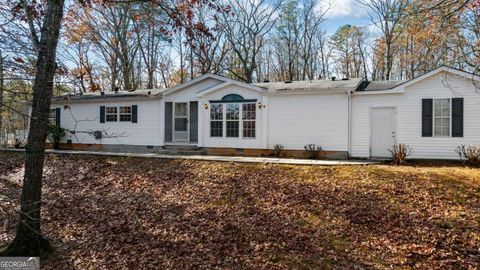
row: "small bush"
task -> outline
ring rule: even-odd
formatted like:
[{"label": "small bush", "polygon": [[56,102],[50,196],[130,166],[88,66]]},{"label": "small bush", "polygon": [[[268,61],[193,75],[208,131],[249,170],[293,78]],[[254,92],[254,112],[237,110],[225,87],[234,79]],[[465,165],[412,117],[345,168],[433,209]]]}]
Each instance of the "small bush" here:
[{"label": "small bush", "polygon": [[279,157],[283,154],[284,146],[285,145],[279,144],[275,144],[273,147],[273,156]]},{"label": "small bush", "polygon": [[322,157],[323,155],[323,150],[321,146],[314,144],[308,144],[304,146],[306,157],[310,159],[318,159]]},{"label": "small bush", "polygon": [[465,145],[461,145],[457,147],[455,151],[456,151],[460,158],[466,165],[470,166],[479,167],[480,165],[480,146],[475,146],[471,145],[467,146]]},{"label": "small bush", "polygon": [[401,165],[405,164],[408,157],[409,156],[413,153],[413,151],[408,145],[402,144],[397,144],[399,145],[394,145],[392,150],[389,150],[392,156],[393,163],[396,165]]},{"label": "small bush", "polygon": [[52,143],[54,149],[58,149],[61,140],[65,135],[65,129],[61,128],[60,126],[54,125],[49,125],[48,128],[47,138],[50,143]]}]

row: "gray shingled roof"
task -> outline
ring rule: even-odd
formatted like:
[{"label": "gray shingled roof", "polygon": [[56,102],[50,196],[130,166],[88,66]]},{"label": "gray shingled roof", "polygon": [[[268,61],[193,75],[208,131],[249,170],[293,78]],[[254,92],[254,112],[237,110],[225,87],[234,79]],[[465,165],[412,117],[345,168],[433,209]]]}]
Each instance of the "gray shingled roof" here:
[{"label": "gray shingled roof", "polygon": [[[407,81],[403,80],[398,80],[396,81],[372,81],[367,83],[363,83],[361,87],[357,90],[362,91],[375,91],[388,90],[393,88]],[[365,88],[364,84],[367,84]]]},{"label": "gray shingled roof", "polygon": [[268,89],[269,92],[281,93],[282,92],[301,92],[332,91],[336,91],[343,92],[349,90],[355,90],[363,80],[360,78],[352,78],[354,79],[342,80],[320,80],[304,81],[282,82],[274,82],[254,83],[254,85],[264,88]]},{"label": "gray shingled roof", "polygon": [[52,100],[55,101],[63,100],[67,98],[71,100],[80,100],[101,99],[105,98],[136,97],[149,97],[161,96],[161,93],[166,89],[152,89],[148,90],[124,91],[119,91],[116,93],[111,91],[109,92],[104,92],[104,95],[100,92],[91,92],[83,93],[82,95],[78,94],[66,94],[59,96],[53,97]]}]

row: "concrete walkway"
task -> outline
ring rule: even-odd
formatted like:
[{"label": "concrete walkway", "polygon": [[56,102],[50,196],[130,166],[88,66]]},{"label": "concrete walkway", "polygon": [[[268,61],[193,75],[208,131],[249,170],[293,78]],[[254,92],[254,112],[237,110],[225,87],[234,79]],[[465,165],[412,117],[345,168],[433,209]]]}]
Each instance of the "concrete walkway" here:
[{"label": "concrete walkway", "polygon": [[[154,158],[163,159],[178,159],[195,160],[210,161],[231,162],[254,163],[284,164],[301,165],[317,165],[324,166],[347,165],[362,165],[379,164],[379,161],[363,160],[318,160],[300,159],[282,158],[260,157],[229,156],[194,155],[169,155],[149,153],[130,153],[110,152],[88,151],[62,150],[46,150],[46,153],[62,154],[85,155],[105,156],[128,157]],[[26,150],[20,149],[10,149],[0,148],[0,151],[23,152]]]}]

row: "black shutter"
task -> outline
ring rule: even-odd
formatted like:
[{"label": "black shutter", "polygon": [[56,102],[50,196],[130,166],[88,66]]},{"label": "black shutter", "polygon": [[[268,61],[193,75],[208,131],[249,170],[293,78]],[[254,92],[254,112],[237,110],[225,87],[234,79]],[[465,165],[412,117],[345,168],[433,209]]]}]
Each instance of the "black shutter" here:
[{"label": "black shutter", "polygon": [[165,102],[165,142],[172,142],[173,138],[172,133],[172,120],[173,106],[172,102]]},{"label": "black shutter", "polygon": [[60,116],[61,118],[61,108],[56,108],[55,110],[55,114],[56,126],[60,127],[61,120]]},{"label": "black shutter", "polygon": [[422,137],[432,137],[433,133],[433,100],[431,99],[422,99]]},{"label": "black shutter", "polygon": [[464,102],[463,98],[452,98],[452,137],[463,137],[463,126],[464,126],[463,122],[464,106]]},{"label": "black shutter", "polygon": [[191,101],[190,104],[190,122],[189,120],[190,128],[190,142],[192,142],[193,143],[198,141],[198,102],[196,101]]},{"label": "black shutter", "polygon": [[105,106],[100,106],[100,123],[105,123]]},{"label": "black shutter", "polygon": [[138,116],[137,118],[138,112],[138,106],[136,105],[132,105],[132,123],[137,123],[138,121]]}]

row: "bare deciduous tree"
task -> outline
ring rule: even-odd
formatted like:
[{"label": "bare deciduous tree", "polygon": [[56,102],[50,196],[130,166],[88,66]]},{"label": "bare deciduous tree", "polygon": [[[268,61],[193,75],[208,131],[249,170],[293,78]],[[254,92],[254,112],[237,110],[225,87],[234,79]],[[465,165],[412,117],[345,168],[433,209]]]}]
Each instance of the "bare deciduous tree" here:
[{"label": "bare deciduous tree", "polygon": [[384,72],[382,75],[383,79],[390,80],[391,73],[395,57],[394,44],[400,36],[404,28],[399,27],[406,15],[406,11],[408,3],[408,0],[357,0],[368,8],[371,21],[382,31],[382,37],[385,47],[383,59],[385,67]]},{"label": "bare deciduous tree", "polygon": [[231,0],[233,15],[223,13],[220,25],[225,34],[230,46],[234,53],[234,56],[227,68],[234,77],[245,82],[253,82],[254,78],[254,72],[258,65],[257,60],[260,50],[265,43],[266,37],[274,25],[278,15],[277,12],[280,7],[280,3],[272,3],[266,0]]}]

